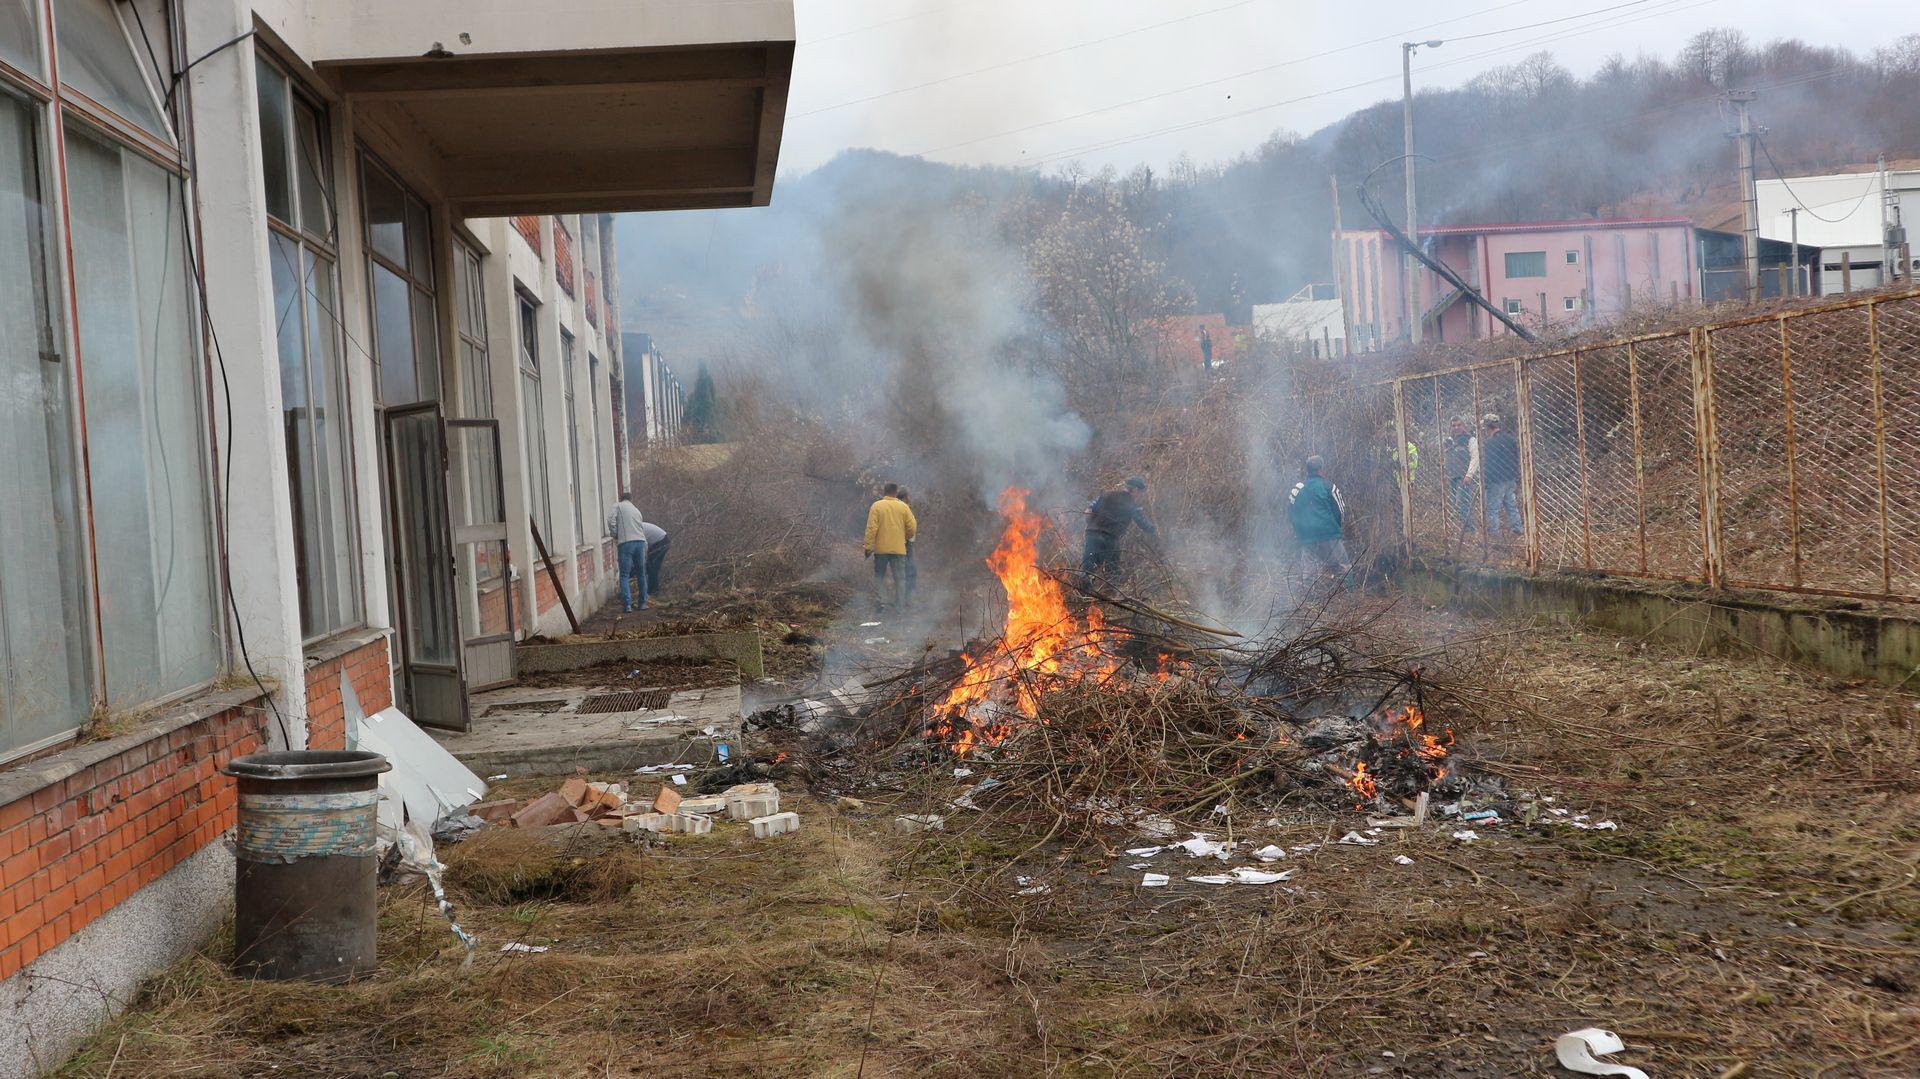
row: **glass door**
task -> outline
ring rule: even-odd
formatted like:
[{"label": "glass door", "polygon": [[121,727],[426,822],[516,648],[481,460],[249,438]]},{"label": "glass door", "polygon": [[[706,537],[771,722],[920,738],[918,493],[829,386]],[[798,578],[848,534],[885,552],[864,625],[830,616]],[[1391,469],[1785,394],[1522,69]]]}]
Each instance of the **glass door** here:
[{"label": "glass door", "polygon": [[420,724],[456,730],[469,730],[456,578],[455,539],[450,510],[446,422],[437,403],[432,402],[387,409],[385,413],[392,547],[400,626],[399,672],[411,717]]},{"label": "glass door", "polygon": [[453,480],[453,541],[460,599],[461,647],[469,690],[478,690],[509,683],[515,680],[514,651],[514,605],[508,563],[508,536],[501,463],[500,422],[489,419],[459,419],[446,421]]}]

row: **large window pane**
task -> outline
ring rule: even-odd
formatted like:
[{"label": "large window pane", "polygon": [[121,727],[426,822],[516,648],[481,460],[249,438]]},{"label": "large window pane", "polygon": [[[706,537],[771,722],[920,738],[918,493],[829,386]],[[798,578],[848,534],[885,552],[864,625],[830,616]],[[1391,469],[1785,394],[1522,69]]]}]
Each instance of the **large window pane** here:
[{"label": "large window pane", "polygon": [[405,265],[407,257],[406,226],[406,195],[381,169],[369,163],[364,167],[365,213],[369,240],[374,250],[400,265]]},{"label": "large window pane", "polygon": [[263,58],[257,58],[255,63],[261,150],[263,157],[266,205],[270,215],[287,222],[294,222],[292,179],[290,175],[290,148],[291,128],[287,79]]},{"label": "large window pane", "polygon": [[68,129],[66,142],[79,343],[85,375],[87,434],[108,703],[127,707],[209,680],[218,672],[221,661],[198,360],[193,340],[177,179],[129,152],[98,143],[77,127]]},{"label": "large window pane", "polygon": [[35,127],[31,109],[10,96],[0,95],[0,462],[0,647],[0,758],[78,727],[89,712],[88,635],[69,414],[68,358],[52,354],[44,240],[45,216],[37,181]]},{"label": "large window pane", "polygon": [[410,299],[412,290],[403,278],[377,262],[372,264],[375,353],[379,368],[379,386],[382,404],[392,406],[415,402],[419,397],[414,375],[412,314]]},{"label": "large window pane", "polygon": [[316,109],[297,98],[294,106],[296,125],[294,154],[297,189],[299,193],[300,226],[307,232],[331,243],[333,239],[334,221],[331,178],[326,165],[327,159],[322,140],[323,127]]},{"label": "large window pane", "polygon": [[416,371],[415,379],[416,401],[440,400],[439,353],[439,340],[434,298],[430,293],[415,289],[412,293]]},{"label": "large window pane", "polygon": [[309,250],[306,255],[309,388],[314,426],[314,442],[320,449],[314,460],[315,501],[325,522],[318,530],[324,546],[318,560],[324,566],[327,579],[327,632],[361,624],[357,545],[352,528],[351,470],[348,442],[351,436],[346,415],[347,392],[338,331],[335,326],[335,270],[331,261]]},{"label": "large window pane", "polygon": [[36,75],[42,74],[34,12],[39,8],[38,0],[0,0],[0,58],[20,69]]},{"label": "large window pane", "polygon": [[321,521],[311,478],[316,453],[313,436],[312,407],[307,388],[299,245],[277,233],[270,233],[271,261],[286,454],[290,473],[296,564],[303,632],[310,637],[324,620],[325,576],[311,571],[322,545],[318,533]]},{"label": "large window pane", "polygon": [[64,82],[127,119],[164,138],[168,132],[144,73],[149,65],[145,59],[137,56],[114,8],[114,0],[62,0],[56,7],[56,33],[60,76]]}]

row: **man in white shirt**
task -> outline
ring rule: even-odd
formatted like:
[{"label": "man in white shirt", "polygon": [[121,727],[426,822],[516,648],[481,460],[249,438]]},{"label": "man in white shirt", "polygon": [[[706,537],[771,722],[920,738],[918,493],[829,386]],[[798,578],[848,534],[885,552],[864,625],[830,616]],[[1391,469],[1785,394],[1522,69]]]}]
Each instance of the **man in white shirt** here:
[{"label": "man in white shirt", "polygon": [[[620,500],[609,513],[607,526],[616,541],[620,591],[624,612],[646,609],[648,601],[647,557],[648,542],[645,522],[640,511],[631,500],[630,494],[623,492]],[[630,597],[629,578],[637,579],[638,604]]]}]

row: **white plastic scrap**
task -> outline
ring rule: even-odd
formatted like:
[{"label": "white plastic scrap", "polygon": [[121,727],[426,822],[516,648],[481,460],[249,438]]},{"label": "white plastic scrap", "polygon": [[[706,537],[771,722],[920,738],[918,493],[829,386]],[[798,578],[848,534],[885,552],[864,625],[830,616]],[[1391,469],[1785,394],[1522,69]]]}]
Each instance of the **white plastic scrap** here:
[{"label": "white plastic scrap", "polygon": [[868,628],[880,626],[884,622],[876,621],[872,621],[868,622],[864,622],[860,624],[860,628]]},{"label": "white plastic scrap", "polygon": [[503,945],[500,950],[503,953],[519,953],[532,954],[543,953],[549,951],[549,946],[533,946],[517,942],[510,942]]},{"label": "white plastic scrap", "polygon": [[1253,857],[1264,862],[1276,861],[1286,857],[1286,851],[1277,845],[1270,844],[1252,852]]},{"label": "white plastic scrap", "polygon": [[1048,884],[1033,882],[1032,878],[1025,876],[1016,877],[1016,883],[1024,886],[1016,894],[1020,896],[1030,896],[1046,894],[1052,890]]},{"label": "white plastic scrap", "polygon": [[1462,829],[1451,832],[1451,837],[1462,842],[1473,842],[1479,839],[1477,832],[1471,829]]},{"label": "white plastic scrap", "polygon": [[1251,867],[1237,867],[1229,873],[1235,883],[1254,885],[1265,885],[1287,880],[1298,871],[1291,869],[1279,872],[1266,871]]},{"label": "white plastic scrap", "polygon": [[1211,840],[1205,834],[1197,833],[1193,836],[1174,845],[1185,850],[1192,857],[1216,857],[1224,861],[1228,858],[1232,844]]},{"label": "white plastic scrap", "polygon": [[1150,868],[1152,863],[1148,862],[1136,862],[1128,865],[1127,868],[1134,870],[1144,870]]},{"label": "white plastic scrap", "polygon": [[662,765],[652,765],[635,768],[635,774],[653,774],[672,771],[690,771],[695,767],[691,764],[666,764]]},{"label": "white plastic scrap", "polygon": [[970,776],[974,774],[972,769],[963,767],[957,767],[952,770],[952,775],[957,778],[962,778]]},{"label": "white plastic scrap", "polygon": [[1625,1044],[1618,1034],[1601,1028],[1590,1027],[1576,1030],[1560,1036],[1555,1042],[1555,1052],[1560,1065],[1570,1071],[1582,1074],[1604,1076],[1617,1076],[1626,1079],[1648,1079],[1647,1073],[1638,1068],[1595,1059],[1624,1050]]},{"label": "white plastic scrap", "polygon": [[1146,846],[1148,847],[1127,848],[1125,853],[1137,857],[1149,857],[1169,848],[1162,846]]},{"label": "white plastic scrap", "polygon": [[671,778],[672,783],[677,786],[684,786],[686,782],[686,777],[682,774],[674,774]]},{"label": "white plastic scrap", "polygon": [[1342,845],[1374,845],[1381,841],[1374,838],[1369,838],[1356,831],[1349,831],[1336,842]]},{"label": "white plastic scrap", "polygon": [[1218,804],[1212,808],[1212,813],[1215,815],[1225,816],[1229,814],[1229,810],[1227,806],[1223,804]]},{"label": "white plastic scrap", "polygon": [[1169,878],[1166,874],[1152,873],[1144,873],[1141,883],[1141,887],[1166,887],[1169,883]]},{"label": "white plastic scrap", "polygon": [[1415,861],[1406,855],[1397,855],[1392,859],[1396,864],[1403,865],[1411,865]]},{"label": "white plastic scrap", "polygon": [[510,777],[506,774],[499,774],[487,777],[486,778],[487,782],[496,782],[506,780]]}]

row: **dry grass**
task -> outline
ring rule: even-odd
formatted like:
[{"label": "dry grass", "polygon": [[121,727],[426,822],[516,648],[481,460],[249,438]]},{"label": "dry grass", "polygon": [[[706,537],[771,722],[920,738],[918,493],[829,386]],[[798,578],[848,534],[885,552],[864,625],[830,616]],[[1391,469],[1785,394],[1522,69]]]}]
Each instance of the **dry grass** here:
[{"label": "dry grass", "polygon": [[[1440,828],[1395,835],[1378,847],[1327,846],[1289,858],[1299,877],[1280,886],[1137,888],[1125,831],[1035,846],[1046,821],[951,811],[949,832],[894,835],[888,819],[964,782],[928,767],[849,812],[801,798],[802,833],[755,843],[733,829],[612,856],[608,868],[530,899],[524,882],[573,878],[520,846],[448,851],[456,899],[485,944],[469,971],[417,887],[385,895],[382,974],[346,988],[241,983],[221,970],[222,944],[177,966],[67,1066],[68,1075],[410,1075],[918,1075],[1235,1075],[1552,1076],[1551,1037],[1590,1022],[1621,1031],[1634,1062],[1661,1076],[1718,1076],[1743,1063],[1751,1076],[1910,1076],[1920,1055],[1920,906],[1913,880],[1920,844],[1920,749],[1914,697],[1810,676],[1763,659],[1704,659],[1558,628],[1470,622],[1408,613],[1408,628],[1438,639],[1477,640],[1493,686],[1462,748],[1511,782],[1620,823],[1615,833],[1519,822],[1462,845]],[[1289,846],[1339,836],[1357,817],[1284,797],[1236,803],[1214,833]],[[553,946],[542,956],[499,956],[508,939]],[[1017,896],[1016,874],[1048,883],[1046,895]],[[1160,856],[1154,868],[1180,875],[1201,865]]]}]

